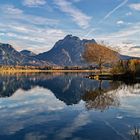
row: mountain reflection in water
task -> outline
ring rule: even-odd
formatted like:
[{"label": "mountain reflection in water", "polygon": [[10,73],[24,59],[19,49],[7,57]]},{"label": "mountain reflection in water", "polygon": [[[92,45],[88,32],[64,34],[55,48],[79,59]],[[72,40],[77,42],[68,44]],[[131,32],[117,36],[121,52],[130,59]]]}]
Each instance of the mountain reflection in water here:
[{"label": "mountain reflection in water", "polygon": [[[120,82],[102,81],[96,81],[85,78],[83,78],[83,75],[56,75],[56,76],[48,74],[36,74],[38,75],[33,75],[27,76],[29,75],[15,76],[16,75],[8,76],[1,76],[0,83],[0,96],[3,97],[9,97],[13,95],[18,89],[21,89],[27,91],[37,86],[47,89],[51,90],[55,97],[62,101],[67,105],[69,105],[76,104],[82,100],[83,100],[88,103],[87,104],[91,101],[99,102],[103,100],[104,100],[102,103],[98,103],[101,105],[103,103],[103,105],[104,106],[114,105],[118,105],[120,103],[115,103],[113,102],[118,102],[115,96],[116,95],[105,94],[110,91],[117,89],[121,83]],[[104,103],[103,102],[106,100],[106,103]],[[109,105],[104,105],[107,103]]]},{"label": "mountain reflection in water", "polygon": [[0,121],[0,139],[47,139],[51,140],[56,139],[76,139],[81,140],[104,139],[109,139],[112,135],[114,138],[114,140],[123,139],[129,139],[133,138],[135,140],[136,136],[132,135],[133,129],[136,125],[139,131],[140,121],[140,111],[135,107],[140,105],[140,83],[130,84],[126,85],[126,84],[120,81],[97,81],[85,78],[86,74],[57,74],[42,73],[38,74],[28,74],[6,75],[0,75],[0,114],[1,112]]}]

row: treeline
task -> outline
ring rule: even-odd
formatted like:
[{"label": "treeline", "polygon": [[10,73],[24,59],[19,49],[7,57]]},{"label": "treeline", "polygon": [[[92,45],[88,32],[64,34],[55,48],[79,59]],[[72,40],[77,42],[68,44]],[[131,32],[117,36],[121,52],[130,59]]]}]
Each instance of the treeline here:
[{"label": "treeline", "polygon": [[0,70],[19,70],[17,69],[21,70],[32,69],[30,70],[37,69],[38,69],[38,67],[32,66],[16,66],[12,65],[14,66],[6,65],[1,65],[0,68]]},{"label": "treeline", "polygon": [[129,74],[133,75],[140,74],[140,60],[134,59],[130,59],[132,60],[121,60],[116,63],[113,67],[111,71],[111,73],[115,74],[119,73],[124,74]]},{"label": "treeline", "polygon": [[87,66],[21,66],[17,65],[19,66],[15,65],[11,66],[13,65],[9,66],[11,65],[1,65],[0,68],[1,71],[8,70],[95,70],[99,68],[96,66],[91,66],[93,65]]}]

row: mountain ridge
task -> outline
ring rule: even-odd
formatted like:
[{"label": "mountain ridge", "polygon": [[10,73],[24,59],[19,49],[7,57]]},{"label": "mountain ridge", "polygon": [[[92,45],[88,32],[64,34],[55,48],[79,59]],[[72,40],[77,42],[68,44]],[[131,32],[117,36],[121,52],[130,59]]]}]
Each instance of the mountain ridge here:
[{"label": "mountain ridge", "polygon": [[[85,44],[90,43],[95,43],[97,42],[93,39],[90,40],[84,39],[81,40],[79,37],[70,35],[67,35],[62,39],[56,42],[52,49],[48,51],[38,54],[36,54],[28,50],[23,50],[19,52],[12,47],[12,45],[0,43],[0,65],[17,65],[26,66],[24,65],[33,66],[83,66],[88,65],[83,58],[83,53],[85,48]],[[120,59],[124,60],[135,59],[140,59],[140,58],[124,55],[118,54],[120,55]]]},{"label": "mountain ridge", "polygon": [[84,39],[82,40],[78,37],[70,35],[67,35],[64,39],[57,41],[54,46],[51,50],[43,53],[41,53],[34,57],[38,58],[36,59],[45,60],[50,60],[48,61],[52,62],[57,65],[64,66],[75,66],[85,65],[85,62],[82,56],[82,54],[84,51],[84,45],[87,43],[95,43],[97,42],[93,39],[89,40]]}]

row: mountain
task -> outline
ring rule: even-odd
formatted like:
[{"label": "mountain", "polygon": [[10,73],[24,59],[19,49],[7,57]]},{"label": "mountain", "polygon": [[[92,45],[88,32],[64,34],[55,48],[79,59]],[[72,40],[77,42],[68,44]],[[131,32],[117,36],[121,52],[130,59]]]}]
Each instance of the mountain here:
[{"label": "mountain", "polygon": [[124,55],[120,55],[120,59],[123,60],[125,60],[136,59],[140,60],[140,57],[136,57]]},{"label": "mountain", "polygon": [[85,40],[87,39],[79,40],[81,39],[75,36],[69,35],[68,35],[63,39],[58,41],[51,50],[40,54],[34,57],[36,58],[44,61],[48,60],[50,62],[60,66],[71,66],[84,65],[85,63],[83,58],[82,55],[84,51],[84,45],[87,43],[96,43],[96,41],[94,39],[90,40]]},{"label": "mountain", "polygon": [[[27,50],[23,50],[20,52],[16,51],[11,45],[7,44],[0,43],[0,65],[17,65],[26,66],[24,65],[33,66],[47,66],[45,65],[54,66],[83,66],[87,65],[87,64],[83,58],[83,53],[85,48],[85,44],[90,43],[95,43],[97,42],[93,39],[89,40],[84,39],[82,40],[76,36],[68,35],[63,39],[58,41],[51,50],[37,55],[36,54],[32,52]],[[135,59],[140,59],[140,58],[136,57],[134,57],[118,54],[120,55],[120,59],[124,60]]]},{"label": "mountain", "polygon": [[49,64],[46,62],[41,61],[43,60],[39,60],[35,58],[34,58],[24,55],[21,53],[15,50],[11,45],[7,44],[0,43],[0,65],[19,65],[23,66],[27,65],[30,66],[28,65],[35,66],[40,66]]},{"label": "mountain", "polygon": [[31,51],[27,50],[23,50],[21,51],[20,52],[20,53],[26,56],[32,57],[36,55],[36,54]]}]

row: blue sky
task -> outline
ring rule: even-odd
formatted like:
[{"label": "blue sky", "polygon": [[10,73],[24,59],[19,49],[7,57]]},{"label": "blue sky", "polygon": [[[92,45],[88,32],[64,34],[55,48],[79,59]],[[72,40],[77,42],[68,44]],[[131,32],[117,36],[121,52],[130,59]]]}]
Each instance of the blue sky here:
[{"label": "blue sky", "polygon": [[13,45],[17,50],[27,49],[31,50],[37,53],[48,50],[53,47],[54,43],[68,34],[72,34],[78,36],[82,39],[83,38],[93,38],[100,42],[102,41],[120,49],[122,53],[130,55],[140,55],[140,47],[133,47],[136,46],[140,46],[140,0],[0,0],[0,42],[9,43]]}]

